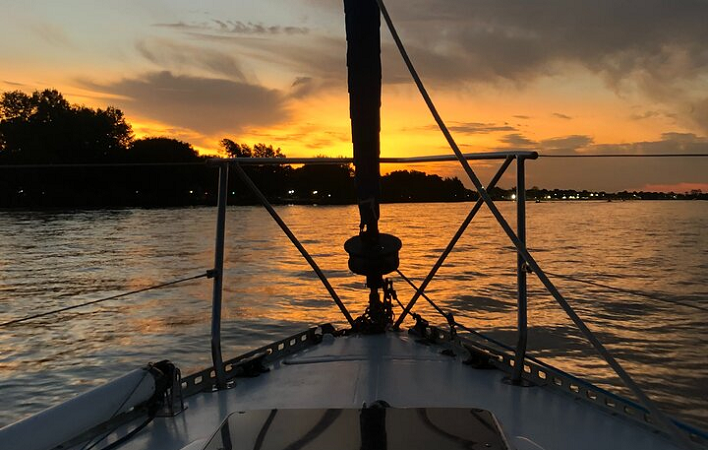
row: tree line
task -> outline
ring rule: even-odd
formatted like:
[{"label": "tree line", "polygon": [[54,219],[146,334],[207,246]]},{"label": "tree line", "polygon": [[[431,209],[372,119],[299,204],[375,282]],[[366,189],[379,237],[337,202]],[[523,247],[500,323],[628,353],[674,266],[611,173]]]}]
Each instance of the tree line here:
[{"label": "tree line", "polygon": [[[206,164],[206,157],[199,155],[190,144],[168,137],[135,138],[131,126],[120,109],[112,107],[94,109],[69,103],[58,90],[47,89],[29,94],[20,91],[4,92],[0,101],[0,207],[90,207],[210,205],[216,202],[217,172]],[[347,204],[356,202],[353,170],[349,164],[337,165],[306,165],[296,168],[286,165],[248,166],[244,169],[269,199],[276,203],[306,203]],[[383,202],[448,201],[462,201],[477,197],[456,178],[444,178],[415,171],[398,171],[381,177]],[[232,157],[286,157],[281,149],[260,142],[252,146],[224,137],[220,143],[222,152]],[[229,202],[233,204],[252,204],[257,200],[235,174],[230,177]]]}]

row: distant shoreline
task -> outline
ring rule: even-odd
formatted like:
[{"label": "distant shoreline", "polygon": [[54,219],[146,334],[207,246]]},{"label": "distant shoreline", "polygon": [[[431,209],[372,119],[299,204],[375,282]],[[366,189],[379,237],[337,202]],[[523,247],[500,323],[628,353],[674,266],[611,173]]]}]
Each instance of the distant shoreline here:
[{"label": "distant shoreline", "polygon": [[[8,207],[0,206],[0,212],[62,212],[139,209],[141,210],[211,208],[215,207],[216,203],[210,204],[170,205],[102,205],[80,206],[24,206]],[[657,202],[665,203],[672,202],[692,202],[696,200],[707,200],[703,199],[635,199],[611,201],[601,200],[549,200],[540,202],[528,201],[526,203],[557,204],[570,203],[574,204],[581,203],[594,203]],[[275,206],[343,207],[356,205],[354,203],[322,203],[312,202],[288,203],[271,202]],[[448,204],[471,203],[476,200],[465,200],[463,201],[419,201],[397,202],[382,202],[381,205],[410,204]],[[227,207],[263,207],[258,203],[230,203]],[[513,203],[513,200],[496,200],[494,202]]]}]

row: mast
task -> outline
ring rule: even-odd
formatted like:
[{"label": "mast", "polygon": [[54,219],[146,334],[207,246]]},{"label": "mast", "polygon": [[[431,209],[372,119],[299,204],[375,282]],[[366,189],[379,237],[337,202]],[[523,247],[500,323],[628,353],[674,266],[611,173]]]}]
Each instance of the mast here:
[{"label": "mast", "polygon": [[[358,205],[360,216],[359,235],[348,239],[344,246],[349,255],[349,268],[355,273],[366,276],[366,283],[370,290],[367,312],[355,321],[355,328],[363,332],[382,332],[392,321],[391,298],[395,293],[390,282],[385,282],[382,276],[397,269],[399,264],[398,253],[402,242],[394,236],[380,233],[378,228],[380,193],[380,137],[381,78],[380,11],[376,0],[344,0],[347,48],[348,86],[350,102],[350,114]],[[378,290],[383,289],[383,302]]]},{"label": "mast", "polygon": [[378,239],[378,226],[380,191],[380,171],[379,167],[380,147],[381,67],[380,50],[380,10],[375,0],[344,0],[347,47],[348,89],[350,100],[350,113],[357,194],[360,216],[360,230],[364,239],[375,243]]}]

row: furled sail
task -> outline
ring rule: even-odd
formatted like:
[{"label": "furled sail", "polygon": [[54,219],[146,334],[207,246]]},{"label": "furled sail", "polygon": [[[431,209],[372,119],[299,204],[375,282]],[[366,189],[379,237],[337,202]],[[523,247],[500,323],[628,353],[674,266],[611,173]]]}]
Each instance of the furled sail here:
[{"label": "furled sail", "polygon": [[376,0],[344,0],[347,47],[348,87],[350,102],[350,111],[355,172],[362,238],[370,242],[378,242],[378,227],[380,188],[380,171],[379,167],[380,145],[379,137],[380,129],[381,85],[380,34],[380,12]]}]

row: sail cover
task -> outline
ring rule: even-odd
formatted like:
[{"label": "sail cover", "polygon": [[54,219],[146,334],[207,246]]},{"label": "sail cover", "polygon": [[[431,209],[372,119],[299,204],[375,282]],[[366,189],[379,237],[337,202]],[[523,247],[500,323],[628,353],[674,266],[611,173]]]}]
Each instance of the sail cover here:
[{"label": "sail cover", "polygon": [[365,237],[376,242],[378,236],[378,227],[380,188],[380,171],[379,167],[380,145],[379,137],[380,129],[381,83],[380,36],[380,13],[376,0],[344,0],[347,47],[348,87],[350,102],[350,113],[352,132],[353,153],[357,191],[361,221],[360,227]]}]

